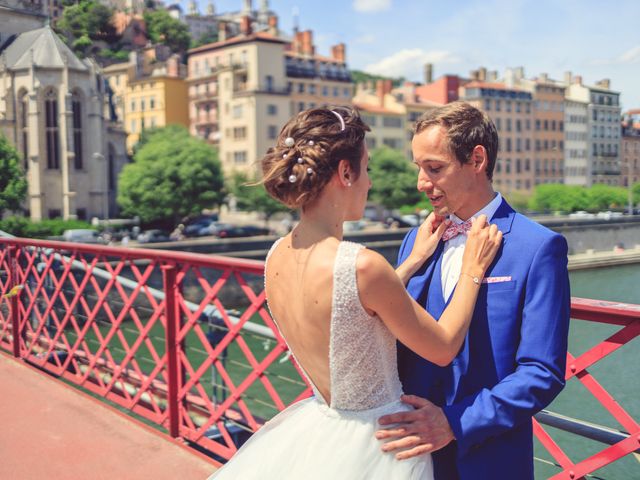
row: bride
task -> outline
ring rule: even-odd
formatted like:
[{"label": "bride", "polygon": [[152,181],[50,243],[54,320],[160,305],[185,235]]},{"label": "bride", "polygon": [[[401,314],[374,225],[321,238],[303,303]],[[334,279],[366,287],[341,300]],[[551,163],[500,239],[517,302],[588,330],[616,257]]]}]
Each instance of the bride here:
[{"label": "bride", "polygon": [[410,407],[399,401],[402,391],[396,364],[396,338],[424,358],[440,365],[448,365],[460,348],[470,323],[482,277],[501,244],[501,233],[481,216],[473,224],[465,248],[462,273],[449,306],[438,322],[406,294],[404,284],[433,253],[448,223],[432,215],[421,225],[411,256],[395,271],[382,256],[355,243],[343,241],[343,221],[361,219],[371,184],[368,175],[368,152],[364,140],[368,127],[353,109],[338,107],[305,110],[290,120],[280,133],[277,145],[262,159],[263,183],[269,194],[287,206],[301,210],[301,220],[291,233],[274,243],[265,263],[265,287],[270,311],[290,349],[313,388],[315,396],[299,402],[282,411],[254,434],[227,464],[211,476],[216,479],[434,479],[430,454],[402,460],[381,451],[383,443],[374,437],[379,416]]}]

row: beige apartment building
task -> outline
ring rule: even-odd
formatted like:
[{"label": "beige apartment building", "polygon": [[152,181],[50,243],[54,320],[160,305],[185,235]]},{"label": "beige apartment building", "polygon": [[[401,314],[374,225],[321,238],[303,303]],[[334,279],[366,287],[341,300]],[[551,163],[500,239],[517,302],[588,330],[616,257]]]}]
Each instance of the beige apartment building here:
[{"label": "beige apartment building", "polygon": [[533,96],[531,92],[519,87],[508,87],[505,83],[473,81],[460,88],[460,99],[466,101],[483,110],[492,118],[498,131],[500,142],[498,156],[494,170],[494,184],[496,189],[507,195],[517,192],[530,193],[535,185],[535,179],[534,160],[535,156],[534,143],[534,129]]},{"label": "beige apartment building", "polygon": [[391,80],[379,80],[375,82],[366,82],[357,86],[355,95],[353,99],[353,105],[359,109],[364,120],[371,128],[366,137],[367,146],[370,150],[384,146],[401,151],[408,160],[412,160],[411,143],[415,121],[425,112],[438,106],[435,102],[420,100],[416,92],[416,84],[408,83],[400,87],[394,88]]},{"label": "beige apartment building", "polygon": [[241,35],[190,50],[188,62],[189,107],[190,129],[192,133],[218,146],[223,169],[227,175],[236,170],[254,177],[261,175],[258,161],[275,142],[281,128],[291,115],[309,107],[350,103],[353,87],[346,63],[343,44],[332,48],[332,58],[316,55],[311,32],[296,32],[292,41],[279,37],[275,21],[270,31],[252,32],[251,23],[247,16],[241,23]]}]

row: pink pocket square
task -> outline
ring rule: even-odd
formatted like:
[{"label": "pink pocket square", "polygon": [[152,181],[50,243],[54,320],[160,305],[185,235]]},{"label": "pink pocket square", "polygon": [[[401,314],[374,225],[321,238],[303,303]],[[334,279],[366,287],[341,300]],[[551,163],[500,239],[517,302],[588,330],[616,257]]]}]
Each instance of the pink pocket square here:
[{"label": "pink pocket square", "polygon": [[512,276],[500,276],[498,277],[487,277],[483,278],[482,283],[488,284],[497,283],[508,282],[512,280]]}]

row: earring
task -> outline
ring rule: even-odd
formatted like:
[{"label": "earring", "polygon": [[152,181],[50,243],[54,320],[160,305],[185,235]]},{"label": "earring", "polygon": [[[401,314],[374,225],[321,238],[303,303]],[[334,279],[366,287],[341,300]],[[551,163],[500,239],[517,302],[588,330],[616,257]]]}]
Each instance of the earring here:
[{"label": "earring", "polygon": [[351,182],[348,182],[347,185],[349,187],[353,186],[352,185]]}]

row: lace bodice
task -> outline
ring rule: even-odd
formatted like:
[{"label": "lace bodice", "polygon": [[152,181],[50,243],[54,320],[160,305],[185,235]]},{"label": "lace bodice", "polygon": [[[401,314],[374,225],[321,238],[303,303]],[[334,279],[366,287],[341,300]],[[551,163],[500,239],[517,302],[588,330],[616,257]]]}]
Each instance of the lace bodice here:
[{"label": "lace bodice", "polygon": [[[343,241],[339,245],[336,255],[333,274],[332,312],[330,330],[329,362],[331,389],[331,407],[340,410],[365,410],[378,407],[398,400],[403,391],[398,377],[395,338],[378,317],[369,315],[361,304],[358,293],[356,277],[356,261],[358,253],[364,246],[355,243]],[[305,372],[318,400],[324,400]],[[279,241],[273,245],[267,259],[277,245]],[[303,372],[305,367],[298,362]]]}]

